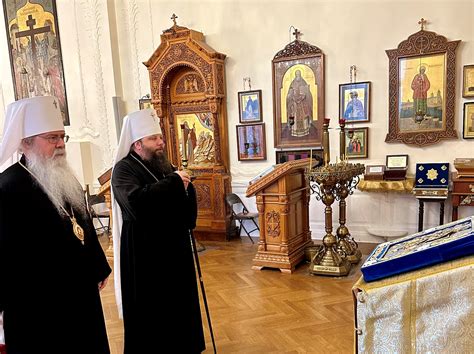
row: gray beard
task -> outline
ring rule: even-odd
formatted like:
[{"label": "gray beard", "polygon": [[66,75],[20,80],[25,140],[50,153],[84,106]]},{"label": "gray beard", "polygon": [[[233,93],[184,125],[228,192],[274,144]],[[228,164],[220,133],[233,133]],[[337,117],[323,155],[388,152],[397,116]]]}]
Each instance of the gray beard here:
[{"label": "gray beard", "polygon": [[79,210],[83,216],[87,215],[86,206],[84,196],[84,192],[81,186],[67,162],[65,155],[61,156],[54,156],[46,159],[36,154],[29,154],[27,162],[27,167],[33,173],[37,179],[38,184],[45,192],[58,211],[63,216],[67,216],[62,208],[67,203],[72,206],[75,210]]}]

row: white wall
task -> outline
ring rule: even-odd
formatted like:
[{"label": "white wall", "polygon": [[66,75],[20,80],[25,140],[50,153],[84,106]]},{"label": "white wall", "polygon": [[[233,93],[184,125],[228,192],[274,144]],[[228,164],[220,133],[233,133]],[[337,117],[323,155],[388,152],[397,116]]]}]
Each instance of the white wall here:
[{"label": "white wall", "polygon": [[[356,125],[369,127],[369,158],[357,161],[367,164],[384,164],[386,154],[409,154],[409,173],[414,173],[415,162],[452,162],[457,157],[470,157],[474,155],[474,140],[457,139],[422,148],[384,142],[388,127],[388,60],[384,50],[396,48],[400,42],[419,30],[418,20],[423,17],[429,21],[426,29],[443,35],[449,40],[463,40],[457,49],[456,82],[456,128],[462,136],[462,65],[474,64],[474,1],[402,1],[374,0],[370,1],[250,0],[187,0],[148,0],[84,1],[58,0],[58,12],[71,122],[68,132],[76,141],[90,141],[94,177],[110,165],[116,143],[115,121],[113,116],[112,97],[117,95],[122,101],[120,116],[137,109],[139,98],[150,92],[148,74],[142,62],[148,59],[159,44],[162,31],[172,26],[171,13],[177,13],[178,24],[205,33],[207,44],[226,54],[227,98],[230,157],[234,191],[243,196],[249,179],[274,163],[271,60],[276,53],[290,42],[289,28],[292,24],[304,34],[301,39],[321,48],[325,55],[326,116],[332,118],[331,127],[337,128],[339,84],[349,82],[349,66],[357,65],[357,81],[372,81],[371,123]],[[357,192],[348,199],[348,226],[358,241],[381,241],[367,234],[367,225],[415,232],[417,227],[418,204],[412,195],[377,194]],[[263,115],[266,126],[267,162],[241,162],[237,160],[235,126],[238,122],[237,92],[243,90],[242,78],[251,76],[252,88],[263,90]],[[4,27],[0,25],[0,106],[13,101],[13,89]],[[312,197],[310,209],[313,238],[321,238],[323,234],[323,205]],[[431,203],[425,206],[425,226],[435,226],[438,221],[438,206]],[[338,152],[338,132],[334,128],[331,132],[331,155],[334,159]],[[474,214],[474,208],[460,208],[460,217]],[[246,202],[251,209],[256,209],[254,199]],[[449,222],[451,209],[447,206],[445,220]]]}]

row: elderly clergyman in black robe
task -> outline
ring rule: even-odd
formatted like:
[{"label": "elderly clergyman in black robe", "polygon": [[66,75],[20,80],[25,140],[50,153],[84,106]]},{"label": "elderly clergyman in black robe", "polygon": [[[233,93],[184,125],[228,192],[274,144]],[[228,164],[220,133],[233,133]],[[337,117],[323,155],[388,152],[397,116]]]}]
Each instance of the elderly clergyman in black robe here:
[{"label": "elderly clergyman in black robe", "polygon": [[7,354],[54,353],[109,353],[109,348],[99,292],[105,285],[111,271],[100,245],[85,202],[83,190],[66,161],[65,144],[67,140],[57,98],[47,96],[24,99],[10,104],[7,109],[3,141],[0,148],[0,166],[18,152],[23,152],[21,159],[0,174],[0,310],[3,314],[3,321]]},{"label": "elderly clergyman in black robe", "polygon": [[197,212],[195,192],[187,173],[183,171],[173,171],[173,166],[167,160],[159,122],[152,108],[132,113],[125,117],[112,175],[112,184],[115,287],[119,311],[123,308],[125,353],[198,353],[205,349],[198,293],[189,230],[195,227]]}]

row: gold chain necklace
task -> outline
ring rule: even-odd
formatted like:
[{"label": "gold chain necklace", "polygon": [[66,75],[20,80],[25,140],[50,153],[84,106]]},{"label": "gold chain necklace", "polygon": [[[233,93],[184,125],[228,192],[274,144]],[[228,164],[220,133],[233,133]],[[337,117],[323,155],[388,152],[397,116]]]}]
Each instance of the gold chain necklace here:
[{"label": "gold chain necklace", "polygon": [[[73,232],[75,235],[81,242],[84,246],[84,232],[83,228],[79,225],[74,215],[74,211],[71,205],[71,211],[72,217],[67,211],[55,197],[51,195],[53,197],[64,212],[65,214],[70,220],[72,224]],[[45,191],[46,191],[46,189],[37,176],[24,165],[23,165],[21,161],[19,161],[19,163],[28,173],[32,175]]]}]

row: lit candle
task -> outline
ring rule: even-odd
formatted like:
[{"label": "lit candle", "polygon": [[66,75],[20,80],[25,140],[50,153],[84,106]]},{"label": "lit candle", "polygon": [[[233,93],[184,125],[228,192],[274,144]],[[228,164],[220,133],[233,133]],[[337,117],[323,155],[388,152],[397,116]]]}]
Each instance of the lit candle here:
[{"label": "lit candle", "polygon": [[185,129],[185,125],[184,123],[180,124],[180,125],[182,132],[182,158],[183,160],[187,160],[187,150],[185,144],[186,144]]},{"label": "lit candle", "polygon": [[322,136],[323,147],[324,151],[323,152],[324,165],[327,166],[330,162],[329,140],[329,134],[328,129],[330,118],[324,118],[323,131],[323,138]]}]

